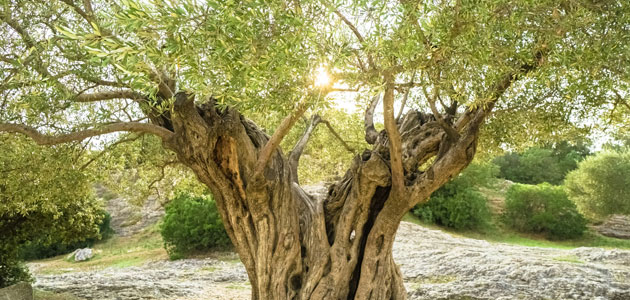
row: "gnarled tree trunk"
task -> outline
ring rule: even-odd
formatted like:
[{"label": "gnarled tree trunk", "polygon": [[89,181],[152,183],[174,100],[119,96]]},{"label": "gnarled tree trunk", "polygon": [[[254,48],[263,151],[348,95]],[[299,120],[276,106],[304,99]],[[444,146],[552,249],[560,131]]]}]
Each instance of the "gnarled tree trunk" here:
[{"label": "gnarled tree trunk", "polygon": [[[403,165],[405,170],[406,194],[402,197],[392,192],[392,173],[390,169],[390,147],[386,130],[372,135],[373,149],[356,156],[350,168],[342,179],[331,186],[325,199],[315,199],[305,193],[297,183],[296,165],[300,155],[290,160],[278,150],[274,151],[262,174],[257,176],[255,170],[261,149],[268,143],[269,137],[235,110],[228,108],[221,110],[211,101],[196,105],[191,96],[178,92],[173,112],[169,115],[153,116],[152,121],[174,131],[174,137],[164,142],[166,146],[176,152],[182,162],[191,167],[200,180],[211,189],[227,230],[248,273],[252,288],[252,299],[405,299],[406,295],[401,274],[392,257],[392,247],[397,228],[403,215],[419,201],[426,199],[431,193],[468,164],[473,157],[478,129],[486,111],[482,109],[467,112],[460,119],[463,124],[451,124],[463,132],[458,140],[450,140],[444,129],[433,116],[414,111],[405,115],[397,125],[402,137]],[[419,167],[433,157],[437,158],[426,171],[420,171]],[[312,125],[305,133],[310,135]]]}]

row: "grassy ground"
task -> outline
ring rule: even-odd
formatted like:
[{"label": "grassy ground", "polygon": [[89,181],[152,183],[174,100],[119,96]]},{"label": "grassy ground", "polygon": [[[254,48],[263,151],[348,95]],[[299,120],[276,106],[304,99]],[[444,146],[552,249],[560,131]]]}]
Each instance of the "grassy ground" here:
[{"label": "grassy ground", "polygon": [[598,247],[607,248],[630,249],[630,240],[617,239],[603,236],[590,230],[585,233],[583,238],[559,241],[548,240],[543,235],[526,234],[513,231],[503,227],[499,224],[493,223],[484,228],[477,231],[467,230],[457,230],[432,224],[425,223],[412,214],[408,213],[402,220],[420,225],[430,228],[445,231],[452,235],[457,236],[489,241],[490,242],[503,243],[533,247],[571,249],[581,247]]},{"label": "grassy ground", "polygon": [[108,240],[102,243],[96,244],[93,249],[95,254],[91,260],[83,262],[76,262],[70,259],[66,259],[66,255],[59,256],[32,262],[39,265],[38,273],[49,274],[55,274],[69,272],[95,270],[103,269],[109,267],[118,267],[123,268],[142,264],[148,261],[153,260],[166,259],[167,255],[163,247],[163,243],[157,227],[153,227],[140,234],[129,237],[121,237],[115,236]]}]

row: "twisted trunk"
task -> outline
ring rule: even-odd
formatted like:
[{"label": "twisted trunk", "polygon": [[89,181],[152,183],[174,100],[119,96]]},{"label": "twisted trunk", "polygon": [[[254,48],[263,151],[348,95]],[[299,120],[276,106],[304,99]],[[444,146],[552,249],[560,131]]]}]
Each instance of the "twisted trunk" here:
[{"label": "twisted trunk", "polygon": [[[398,124],[403,140],[403,162],[407,184],[420,188],[409,190],[409,196],[402,200],[392,194],[388,138],[384,130],[374,137],[374,148],[356,156],[350,168],[342,179],[331,186],[325,199],[315,199],[305,193],[296,182],[295,165],[279,150],[275,150],[261,176],[253,176],[260,151],[269,141],[269,137],[231,107],[220,111],[212,101],[197,106],[191,97],[183,93],[177,93],[174,111],[170,115],[152,116],[154,124],[167,124],[174,133],[173,138],[165,141],[166,146],[176,152],[180,160],[191,168],[202,182],[210,188],[215,198],[227,231],[248,273],[252,288],[252,299],[405,299],[406,295],[400,272],[392,257],[392,248],[396,230],[403,215],[417,202],[428,198],[431,193],[470,162],[476,139],[476,133],[466,140],[446,143],[446,134],[433,117],[417,112],[408,113]],[[418,171],[419,166],[437,154],[436,162],[445,162],[439,170],[431,168],[430,173]]]}]

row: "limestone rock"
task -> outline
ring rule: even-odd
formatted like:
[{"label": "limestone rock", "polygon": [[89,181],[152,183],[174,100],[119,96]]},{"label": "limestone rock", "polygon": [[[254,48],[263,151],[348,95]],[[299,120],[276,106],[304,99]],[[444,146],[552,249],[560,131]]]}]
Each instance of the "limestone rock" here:
[{"label": "limestone rock", "polygon": [[[630,300],[630,250],[583,247],[570,250],[519,246],[466,238],[409,223],[403,221],[398,230],[393,249],[394,258],[400,268],[410,300],[461,299],[513,300],[571,299],[598,300]],[[201,299],[242,300],[251,299],[250,287],[247,282],[247,272],[234,253],[227,258],[184,259],[175,261],[157,260],[139,266],[57,274],[40,274],[33,272],[37,279],[35,288],[52,291],[70,293],[83,299],[106,300],[138,300],[177,299],[196,300]],[[321,187],[307,190],[312,194],[324,193],[325,189]]]},{"label": "limestone rock", "polygon": [[90,248],[85,248],[83,249],[79,249],[75,252],[74,256],[74,260],[77,261],[85,261],[91,259],[93,256],[93,250]]},{"label": "limestone rock", "polygon": [[30,284],[22,282],[6,288],[0,289],[0,300],[33,300],[33,290]]},{"label": "limestone rock", "polygon": [[623,239],[630,239],[630,216],[620,215],[612,215],[602,224],[594,227],[600,234],[611,237]]}]

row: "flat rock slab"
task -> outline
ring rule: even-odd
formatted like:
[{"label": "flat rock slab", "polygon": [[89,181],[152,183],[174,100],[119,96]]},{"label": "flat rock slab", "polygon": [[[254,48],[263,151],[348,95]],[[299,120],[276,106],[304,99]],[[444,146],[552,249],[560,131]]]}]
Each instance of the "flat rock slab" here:
[{"label": "flat rock slab", "polygon": [[[630,300],[630,251],[595,248],[579,248],[571,250],[517,246],[459,237],[413,224],[404,221],[399,228],[394,247],[394,257],[402,271],[409,298],[413,300],[445,299],[476,299],[498,300],[517,299],[560,299]],[[172,261],[155,261],[139,267],[113,268],[98,271],[69,273],[54,275],[42,275],[33,270],[37,278],[35,287],[46,290],[71,293],[85,299],[121,300],[142,299],[171,299],[190,300],[213,299],[250,299],[250,288],[244,267],[237,261],[221,261],[209,258]]]},{"label": "flat rock slab", "polygon": [[618,238],[623,239],[630,239],[630,216],[620,215],[611,215],[603,224],[596,226],[592,227],[601,234],[606,236]]},{"label": "flat rock slab", "polygon": [[33,300],[33,290],[30,284],[26,283],[18,283],[18,284],[1,289],[0,290],[0,300]]}]

